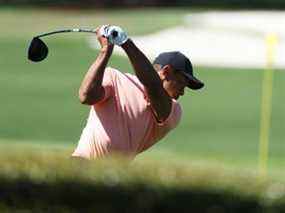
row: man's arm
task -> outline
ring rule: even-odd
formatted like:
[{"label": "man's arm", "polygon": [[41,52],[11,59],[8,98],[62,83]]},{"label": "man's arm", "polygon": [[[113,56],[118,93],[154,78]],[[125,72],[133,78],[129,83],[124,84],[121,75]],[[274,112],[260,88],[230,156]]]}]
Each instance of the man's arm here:
[{"label": "man's arm", "polygon": [[151,63],[147,58],[129,38],[125,43],[120,46],[124,49],[130,60],[137,76],[141,82],[145,87],[153,109],[156,117],[158,121],[164,121],[169,115],[171,111],[172,103],[171,99],[163,88],[162,83],[158,74],[154,69]]},{"label": "man's arm", "polygon": [[104,97],[105,93],[102,83],[104,74],[104,71],[106,67],[110,57],[111,57],[113,49],[113,44],[109,44],[107,38],[103,37],[99,33],[97,29],[97,38],[101,46],[101,49],[95,61],[91,66],[85,76],[81,84],[79,91],[79,99],[82,104],[90,105],[94,104],[99,101]]}]

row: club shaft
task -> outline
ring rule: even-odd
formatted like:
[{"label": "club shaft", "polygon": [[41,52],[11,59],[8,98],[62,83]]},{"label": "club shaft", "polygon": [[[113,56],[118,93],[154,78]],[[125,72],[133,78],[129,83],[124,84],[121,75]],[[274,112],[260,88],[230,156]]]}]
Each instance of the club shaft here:
[{"label": "club shaft", "polygon": [[82,29],[77,28],[73,29],[69,29],[54,31],[46,33],[36,36],[36,37],[40,38],[38,37],[42,37],[54,34],[61,33],[76,32],[83,32],[92,33],[96,33],[96,31],[92,29]]}]

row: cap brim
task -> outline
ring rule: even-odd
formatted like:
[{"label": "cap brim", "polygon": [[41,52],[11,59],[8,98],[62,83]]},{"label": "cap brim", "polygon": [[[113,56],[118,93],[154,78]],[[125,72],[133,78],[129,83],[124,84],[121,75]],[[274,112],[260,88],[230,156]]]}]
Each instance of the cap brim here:
[{"label": "cap brim", "polygon": [[190,80],[189,78],[189,83],[188,87],[194,90],[196,90],[200,89],[204,87],[204,83],[197,79],[198,78],[193,77],[192,76]]},{"label": "cap brim", "polygon": [[191,89],[196,90],[200,89],[204,87],[204,83],[198,79],[193,76],[192,76],[187,73],[183,72],[183,73],[189,80],[188,88],[189,87]]}]

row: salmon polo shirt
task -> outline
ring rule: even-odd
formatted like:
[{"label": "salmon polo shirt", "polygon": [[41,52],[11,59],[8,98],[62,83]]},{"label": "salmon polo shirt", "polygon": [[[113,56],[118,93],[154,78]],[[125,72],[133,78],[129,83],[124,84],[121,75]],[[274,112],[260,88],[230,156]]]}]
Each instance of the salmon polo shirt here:
[{"label": "salmon polo shirt", "polygon": [[105,96],[98,102],[92,106],[89,115],[86,126],[84,128],[76,149],[72,155],[89,159],[94,159],[104,157],[114,153],[118,153],[123,154],[131,158],[150,147],[166,135],[169,131],[177,126],[180,120],[182,111],[178,102],[173,99],[171,112],[169,116],[164,122],[160,123],[156,120],[149,102],[143,85],[135,75],[123,73],[115,69],[107,67],[105,71],[102,84],[105,91]]}]

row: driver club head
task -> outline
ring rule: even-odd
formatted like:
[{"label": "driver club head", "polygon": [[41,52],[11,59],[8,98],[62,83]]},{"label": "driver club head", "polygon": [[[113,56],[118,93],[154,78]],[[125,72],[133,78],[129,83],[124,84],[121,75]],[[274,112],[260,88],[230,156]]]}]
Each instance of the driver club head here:
[{"label": "driver club head", "polygon": [[38,37],[34,37],[31,42],[28,49],[28,59],[34,62],[38,62],[43,60],[47,57],[48,53],[48,48],[46,44]]}]

